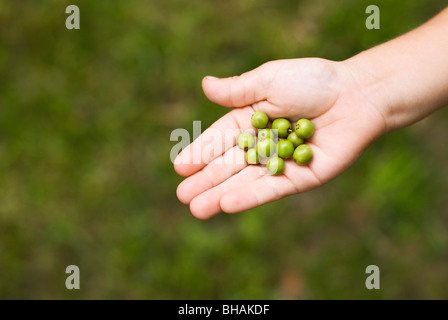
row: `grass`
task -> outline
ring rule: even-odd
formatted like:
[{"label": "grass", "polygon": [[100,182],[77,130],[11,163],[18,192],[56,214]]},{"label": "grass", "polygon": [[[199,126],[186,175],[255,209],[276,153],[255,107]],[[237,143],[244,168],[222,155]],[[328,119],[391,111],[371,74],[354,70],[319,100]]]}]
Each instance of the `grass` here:
[{"label": "grass", "polygon": [[[75,1],[81,12],[81,30],[68,31],[65,27],[67,1],[0,0],[0,298],[122,299],[301,299],[448,298],[448,226],[446,192],[448,185],[448,149],[445,142],[448,113],[444,110],[407,129],[387,135],[374,143],[356,164],[339,178],[318,190],[295,196],[237,215],[221,215],[207,222],[195,220],[175,196],[176,186],[182,179],[176,175],[169,160],[171,130],[183,127],[192,132],[192,120],[202,120],[203,129],[228,111],[205,100],[199,83],[204,75],[230,76],[247,71],[269,60],[311,56],[341,60],[401,34],[419,25],[445,6],[442,0],[410,0],[404,4],[389,0],[378,3],[381,10],[381,29],[369,31],[364,25],[367,1],[339,0],[269,1],[265,0],[195,1],[176,0],[164,1]],[[65,290],[65,267],[72,264],[79,265],[81,272],[81,291]],[[365,290],[365,268],[372,263],[381,268],[381,290]]]}]

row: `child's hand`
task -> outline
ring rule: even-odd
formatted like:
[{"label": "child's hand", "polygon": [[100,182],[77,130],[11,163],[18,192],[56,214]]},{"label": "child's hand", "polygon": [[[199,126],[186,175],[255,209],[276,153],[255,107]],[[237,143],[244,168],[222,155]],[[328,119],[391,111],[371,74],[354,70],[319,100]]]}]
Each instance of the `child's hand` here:
[{"label": "child's hand", "polygon": [[[381,112],[367,100],[348,68],[343,63],[317,59],[297,59],[269,62],[254,70],[238,77],[223,79],[214,79],[207,76],[203,81],[203,90],[210,100],[223,106],[235,108],[211,126],[223,132],[227,129],[239,129],[234,135],[225,137],[215,142],[224,145],[224,141],[232,140],[234,145],[217,160],[206,154],[202,156],[202,164],[192,164],[194,145],[202,139],[202,148],[212,149],[207,144],[212,130],[206,131],[177,157],[174,168],[180,175],[189,176],[179,186],[177,192],[179,199],[186,204],[190,204],[191,213],[198,218],[206,219],[220,212],[234,213],[250,209],[292,194],[308,191],[329,181],[340,174],[356,160],[370,143],[384,132],[386,124]],[[308,118],[314,123],[316,130],[312,138],[307,142],[313,150],[315,156],[308,166],[299,166],[291,159],[285,161],[285,172],[279,176],[269,176],[263,166],[246,165],[243,159],[245,153],[235,145],[238,134],[252,128],[250,119],[253,113],[258,110],[264,111],[271,118],[285,117],[294,122],[301,118]]]},{"label": "child's hand", "polygon": [[[179,186],[177,192],[179,199],[190,206],[191,211],[197,218],[206,219],[222,211],[232,213],[243,211],[291,194],[304,192],[323,184],[340,174],[354,162],[371,142],[384,133],[406,127],[448,104],[448,41],[446,35],[448,28],[448,8],[424,25],[400,37],[363,52],[343,62],[335,62],[319,59],[301,59],[270,62],[239,77],[218,80],[206,77],[203,82],[204,91],[209,99],[223,106],[236,107],[212,126],[215,130],[207,130],[178,156],[175,162],[175,170],[180,174],[188,177]],[[261,166],[247,166],[244,161],[244,152],[235,146],[238,133],[252,129],[250,118],[255,110],[263,110],[271,118],[286,117],[293,121],[303,118],[310,118],[315,125],[316,131],[308,143],[314,152],[314,159],[306,166],[299,166],[291,160],[286,161],[284,174],[270,177]],[[218,147],[231,145],[216,158],[208,152],[214,144]],[[227,129],[235,129],[235,133],[216,138],[216,130],[223,132]],[[198,156],[202,159],[202,164],[194,164],[192,160]]]}]

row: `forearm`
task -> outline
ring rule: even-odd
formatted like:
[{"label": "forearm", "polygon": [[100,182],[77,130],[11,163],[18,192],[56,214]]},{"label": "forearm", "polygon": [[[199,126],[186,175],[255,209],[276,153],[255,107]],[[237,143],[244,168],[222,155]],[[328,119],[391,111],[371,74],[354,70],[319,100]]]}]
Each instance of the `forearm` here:
[{"label": "forearm", "polygon": [[357,91],[374,107],[381,113],[385,121],[386,132],[396,130],[411,124],[421,119],[438,109],[448,104],[448,9],[444,9],[439,15],[420,27],[398,38],[363,52],[343,62],[354,77]]}]

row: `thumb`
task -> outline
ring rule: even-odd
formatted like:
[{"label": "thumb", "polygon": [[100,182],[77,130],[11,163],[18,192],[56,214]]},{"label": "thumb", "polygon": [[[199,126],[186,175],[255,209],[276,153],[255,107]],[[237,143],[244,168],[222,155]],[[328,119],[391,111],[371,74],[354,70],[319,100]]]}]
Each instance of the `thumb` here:
[{"label": "thumb", "polygon": [[220,105],[228,107],[243,107],[267,99],[267,93],[270,81],[275,73],[273,70],[273,63],[269,62],[264,64],[257,68],[241,75],[228,78],[223,78],[221,79],[209,76],[205,77],[202,82],[202,85],[204,92],[208,99]]}]

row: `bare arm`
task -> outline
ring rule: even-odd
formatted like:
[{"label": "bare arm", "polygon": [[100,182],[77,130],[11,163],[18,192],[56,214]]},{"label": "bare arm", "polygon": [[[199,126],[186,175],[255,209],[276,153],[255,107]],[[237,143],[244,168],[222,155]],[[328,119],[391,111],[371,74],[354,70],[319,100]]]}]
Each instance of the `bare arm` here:
[{"label": "bare arm", "polygon": [[439,15],[420,27],[398,38],[361,53],[347,60],[343,64],[350,68],[359,85],[360,92],[381,112],[385,119],[388,131],[396,130],[409,125],[421,119],[438,109],[448,104],[448,9],[444,9]]},{"label": "bare arm", "polygon": [[[223,211],[229,213],[241,212],[286,196],[311,190],[335,178],[355,162],[362,153],[375,139],[388,132],[402,128],[419,120],[448,103],[448,8],[430,21],[413,31],[386,43],[361,53],[343,62],[336,62],[316,58],[272,61],[240,76],[222,79],[206,77],[203,81],[204,92],[211,101],[234,109],[216,122],[178,156],[174,164],[176,172],[187,177],[177,189],[178,198],[184,203],[189,204],[192,215],[205,220]],[[285,161],[285,172],[280,176],[270,176],[259,166],[247,166],[244,161],[244,153],[235,146],[238,133],[251,129],[250,117],[257,109],[266,112],[270,118],[287,117],[293,122],[302,117],[312,119],[317,131],[308,143],[316,156],[307,166],[298,166],[291,160]],[[205,152],[210,149],[221,150],[218,154]],[[192,163],[199,153],[200,163]],[[234,133],[226,134],[224,130],[233,130]]]}]

